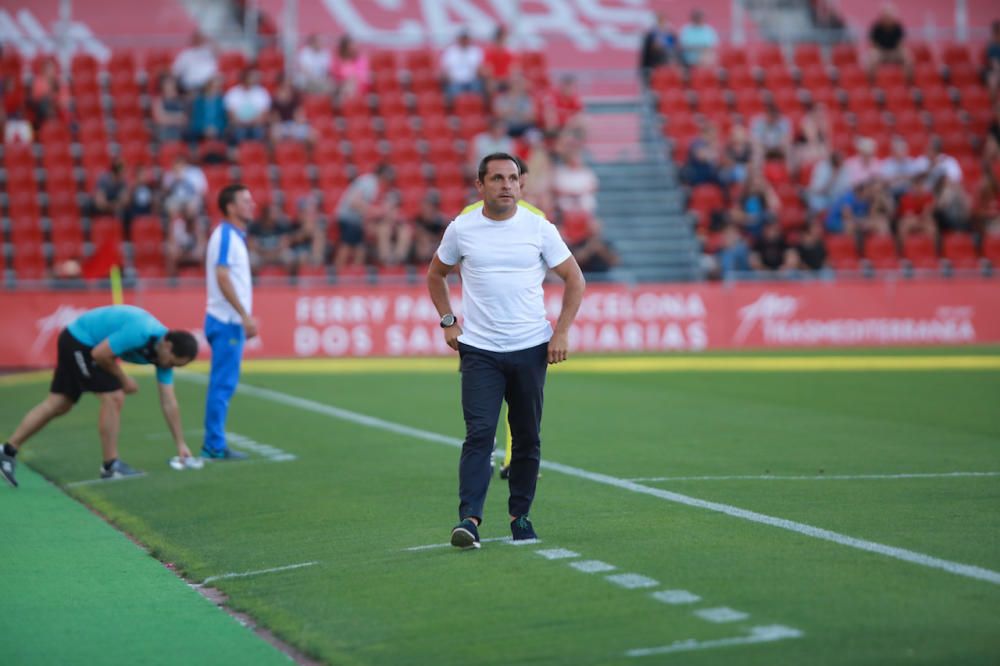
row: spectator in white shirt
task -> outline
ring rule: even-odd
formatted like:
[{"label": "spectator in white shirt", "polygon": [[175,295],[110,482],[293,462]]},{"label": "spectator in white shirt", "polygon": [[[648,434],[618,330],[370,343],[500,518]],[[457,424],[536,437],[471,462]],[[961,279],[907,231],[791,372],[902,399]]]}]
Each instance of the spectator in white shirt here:
[{"label": "spectator in white shirt", "polygon": [[878,178],[881,164],[875,155],[877,145],[874,139],[867,137],[859,137],[855,143],[858,154],[847,159],[844,164],[848,186],[852,187]]},{"label": "spectator in white shirt", "polygon": [[691,21],[683,27],[680,36],[680,41],[684,63],[689,66],[712,66],[715,61],[715,49],[718,44],[718,37],[714,29],[705,22],[703,12],[699,10],[694,10],[691,15]]},{"label": "spectator in white shirt", "polygon": [[583,162],[582,155],[578,149],[572,149],[565,154],[564,161],[554,169],[553,178],[553,185],[558,207],[563,212],[575,212],[580,211],[592,214],[596,213],[598,180],[593,170]]},{"label": "spectator in white shirt", "polygon": [[883,160],[880,165],[880,176],[892,193],[897,196],[901,195],[911,188],[916,177],[922,173],[920,160],[911,157],[906,140],[899,135],[892,138],[891,155]]},{"label": "spectator in white shirt", "polygon": [[192,36],[191,46],[181,51],[174,60],[171,71],[178,80],[182,89],[186,93],[194,92],[200,90],[206,86],[218,72],[218,63],[212,46],[199,31]]},{"label": "spectator in white shirt", "polygon": [[248,69],[243,72],[241,82],[226,92],[224,99],[224,105],[229,116],[233,138],[237,143],[247,140],[263,141],[266,135],[266,124],[271,106],[271,98],[266,88],[260,85],[260,75],[256,70]]},{"label": "spectator in white shirt", "polygon": [[936,186],[939,180],[943,178],[954,184],[961,184],[963,177],[961,166],[955,158],[942,152],[941,140],[937,137],[933,137],[928,144],[926,156],[917,159],[919,171],[926,174],[932,187]]},{"label": "spectator in white shirt", "polygon": [[447,47],[444,51],[441,58],[441,65],[445,83],[445,91],[450,99],[458,94],[470,92],[482,94],[483,90],[481,72],[484,56],[482,49],[478,46],[472,43],[468,32],[464,31],[459,36],[457,42]]},{"label": "spectator in white shirt", "polygon": [[332,63],[332,56],[330,50],[321,46],[317,35],[313,34],[308,37],[305,43],[299,51],[297,57],[299,86],[307,92],[326,92],[330,90],[331,83],[330,78],[330,71]]}]

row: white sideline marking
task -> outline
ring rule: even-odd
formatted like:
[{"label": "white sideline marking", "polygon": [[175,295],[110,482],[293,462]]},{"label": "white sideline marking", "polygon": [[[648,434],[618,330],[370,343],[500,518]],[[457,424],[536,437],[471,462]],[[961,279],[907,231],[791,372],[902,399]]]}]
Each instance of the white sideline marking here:
[{"label": "white sideline marking", "polygon": [[628,480],[634,482],[698,481],[755,480],[873,480],[906,479],[979,477],[993,477],[1000,476],[1000,472],[947,472],[945,473],[911,473],[889,474],[837,475],[815,475],[787,476],[765,475],[698,476],[664,477],[642,477]]},{"label": "white sideline marking", "polygon": [[627,589],[637,589],[655,587],[659,585],[659,582],[651,578],[639,574],[629,573],[605,576],[605,579],[614,584]]},{"label": "white sideline marking", "polygon": [[[646,486],[630,481],[550,461],[543,460],[540,468],[562,473],[566,475],[692,507],[705,509],[749,521],[771,526],[842,545],[993,584],[1000,585],[1000,572],[942,559],[914,551],[873,542],[790,520],[774,517],[725,504],[703,500],[678,493]],[[241,384],[238,389],[241,394],[252,395],[277,403],[327,415],[353,423],[454,447],[461,447],[463,440],[403,425],[272,390]],[[198,383],[207,384],[207,376],[181,372],[179,376]],[[494,455],[500,458],[504,452],[498,451]]]},{"label": "white sideline marking", "polygon": [[511,539],[508,544],[513,546],[518,547],[529,545],[535,545],[541,543],[541,539],[533,538],[535,539],[527,539],[515,540]]},{"label": "white sideline marking", "polygon": [[318,561],[307,562],[266,569],[246,572],[232,573],[227,573],[205,578],[197,587],[203,586],[215,581],[225,579],[249,577],[259,575],[297,569],[317,565]]},{"label": "white sideline marking", "polygon": [[99,478],[77,481],[64,484],[66,488],[100,484],[106,484],[142,478],[147,476],[146,472],[140,472],[136,474],[122,477],[117,477],[106,479],[98,477]]},{"label": "white sideline marking", "polygon": [[700,650],[731,646],[770,642],[787,639],[798,638],[804,635],[800,630],[780,625],[751,627],[750,636],[745,636],[705,641],[699,641],[692,639],[678,641],[669,645],[658,647],[627,650],[625,655],[629,657],[640,657],[680,652]]},{"label": "white sideline marking", "polygon": [[565,549],[559,548],[560,549],[537,550],[535,553],[549,560],[568,559],[579,557],[579,553]]},{"label": "white sideline marking", "polygon": [[575,561],[570,563],[570,566],[579,571],[586,573],[597,573],[615,570],[617,567],[608,563],[597,560],[585,560],[583,561]]},{"label": "white sideline marking", "polygon": [[698,602],[701,598],[697,595],[685,590],[665,590],[654,592],[651,596],[657,600],[668,604],[675,605],[688,604]]},{"label": "white sideline marking", "polygon": [[747,613],[726,607],[717,607],[715,608],[701,609],[694,612],[695,615],[704,620],[715,623],[725,623],[743,620],[749,617]]},{"label": "white sideline marking", "polygon": [[[296,460],[297,456],[271,445],[258,442],[248,436],[229,431],[226,434],[228,443],[238,449],[254,452],[273,462],[280,462]],[[146,439],[163,439],[173,437],[170,433],[157,432],[146,435]],[[187,435],[199,436],[205,433],[204,429],[190,429],[183,432]]]},{"label": "white sideline marking", "polygon": [[[410,547],[403,549],[405,551],[420,551],[439,548],[449,547],[453,546],[450,542],[446,543],[433,544]],[[512,542],[512,537],[496,537],[494,538],[488,538],[479,540],[482,543],[499,542]]]}]

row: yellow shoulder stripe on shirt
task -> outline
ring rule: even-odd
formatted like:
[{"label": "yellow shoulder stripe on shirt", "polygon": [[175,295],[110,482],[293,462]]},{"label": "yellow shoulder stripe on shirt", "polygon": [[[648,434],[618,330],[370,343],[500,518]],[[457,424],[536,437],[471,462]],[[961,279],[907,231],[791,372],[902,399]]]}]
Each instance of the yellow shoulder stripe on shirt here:
[{"label": "yellow shoulder stripe on shirt", "polygon": [[[531,212],[540,216],[545,217],[545,213],[530,203],[522,200],[517,202],[519,206]],[[465,207],[460,214],[463,215],[483,207],[484,202],[481,200]]]}]

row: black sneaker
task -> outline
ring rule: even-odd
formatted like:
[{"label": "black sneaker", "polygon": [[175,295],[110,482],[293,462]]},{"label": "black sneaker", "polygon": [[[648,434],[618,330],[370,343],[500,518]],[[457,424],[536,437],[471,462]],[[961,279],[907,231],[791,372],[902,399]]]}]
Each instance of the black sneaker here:
[{"label": "black sneaker", "polygon": [[236,461],[245,460],[249,458],[248,454],[228,448],[218,451],[209,450],[203,447],[202,450],[202,457],[207,460]]},{"label": "black sneaker", "polygon": [[451,535],[451,545],[463,549],[477,549],[481,547],[480,539],[476,524],[470,519],[465,519],[453,528]]},{"label": "black sneaker", "polygon": [[141,476],[144,472],[137,470],[120,460],[115,460],[109,469],[105,469],[102,464],[100,478],[107,480],[124,478],[128,477]]},{"label": "black sneaker", "polygon": [[538,538],[528,517],[525,515],[517,518],[510,523],[512,537],[514,541],[519,541],[532,539],[537,540]]},{"label": "black sneaker", "polygon": [[509,479],[510,473],[510,465],[505,465],[500,467],[499,478],[505,480]]},{"label": "black sneaker", "polygon": [[15,477],[16,462],[14,457],[4,454],[2,448],[0,448],[0,474],[13,487],[19,487]]}]

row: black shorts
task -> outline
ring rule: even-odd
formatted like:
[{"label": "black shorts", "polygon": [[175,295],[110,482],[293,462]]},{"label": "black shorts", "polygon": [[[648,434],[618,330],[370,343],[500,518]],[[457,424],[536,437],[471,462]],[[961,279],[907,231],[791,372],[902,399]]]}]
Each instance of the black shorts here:
[{"label": "black shorts", "polygon": [[58,339],[58,358],[49,392],[66,396],[76,404],[83,392],[104,393],[120,390],[122,386],[118,378],[97,365],[91,354],[92,348],[78,341],[67,329],[62,329]]},{"label": "black shorts", "polygon": [[340,219],[339,224],[340,236],[339,241],[349,246],[354,247],[361,245],[364,240],[363,229],[362,225],[346,222]]}]

